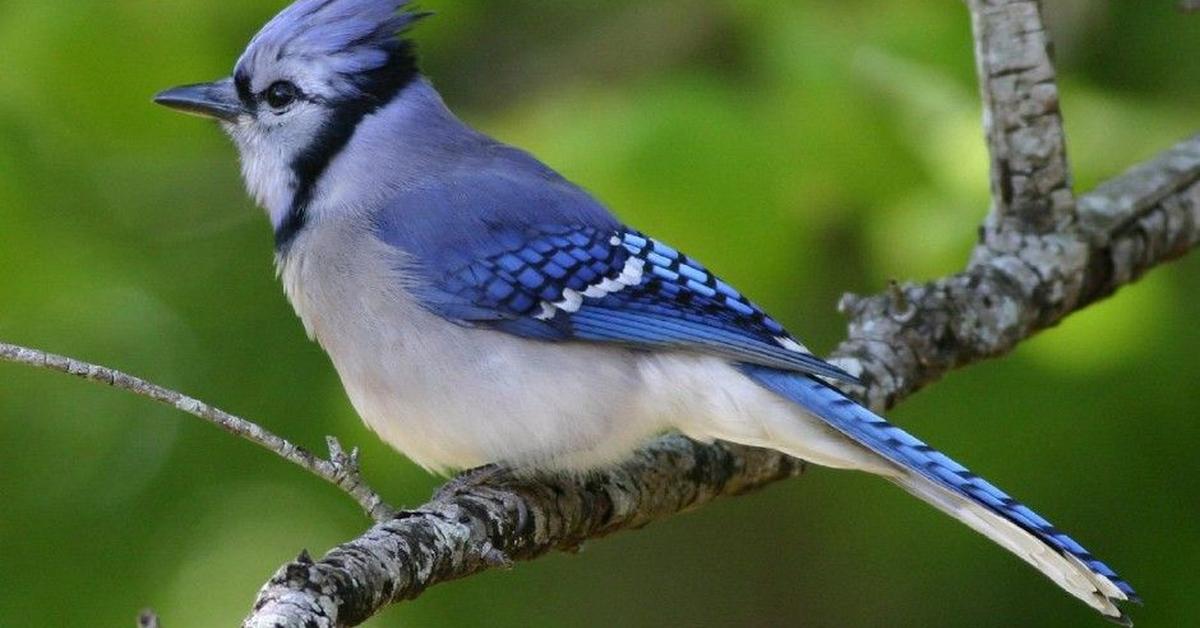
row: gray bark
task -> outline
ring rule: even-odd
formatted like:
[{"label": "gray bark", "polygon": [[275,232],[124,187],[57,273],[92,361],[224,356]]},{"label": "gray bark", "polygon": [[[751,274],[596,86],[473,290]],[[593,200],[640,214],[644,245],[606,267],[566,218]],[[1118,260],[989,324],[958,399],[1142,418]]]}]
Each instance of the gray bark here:
[{"label": "gray bark", "polygon": [[[863,379],[864,386],[846,390],[875,409],[887,408],[955,368],[1010,352],[1016,344],[1131,282],[1155,266],[1183,254],[1200,242],[1200,136],[1194,137],[1077,200],[1073,194],[1050,49],[1038,1],[970,0],[985,109],[984,125],[992,162],[993,205],[970,263],[963,272],[928,283],[899,285],[875,297],[845,296],[840,307],[851,319],[849,334],[832,359]],[[571,551],[585,541],[643,526],[721,497],[745,493],[800,473],[804,464],[775,452],[719,443],[708,446],[673,435],[652,443],[625,464],[583,480],[563,478],[522,479],[487,473],[456,482],[426,505],[379,524],[315,562],[306,555],[282,567],[263,588],[245,627],[359,625],[389,604],[415,598],[434,585],[558,550]]]},{"label": "gray bark", "polygon": [[281,568],[262,590],[246,627],[359,625],[389,604],[418,597],[430,586],[510,564],[516,560],[531,560],[553,550],[574,551],[585,542],[622,530],[638,529],[660,519],[701,506],[721,496],[739,495],[802,472],[804,463],[771,451],[726,444],[703,445],[680,436],[669,436],[654,442],[621,466],[586,479],[560,478],[518,479],[497,471],[453,484],[430,503],[374,526],[359,538],[337,548],[316,563],[305,554]]},{"label": "gray bark", "polygon": [[1050,40],[1042,21],[1040,2],[1033,0],[969,0],[976,46],[976,59],[984,108],[984,128],[991,154],[991,181],[993,210],[984,228],[988,236],[1014,228],[1037,233],[1057,232],[1073,220],[1074,201],[1055,71],[1052,61]]},{"label": "gray bark", "polygon": [[1200,241],[1200,136],[1195,136],[1080,198],[1075,226],[1056,234],[1006,233],[980,244],[969,267],[961,273],[931,282],[899,286],[888,293],[868,298],[844,296],[840,309],[851,317],[849,336],[834,353],[836,363],[862,378],[866,388],[851,389],[875,409],[885,409],[956,368],[1008,353],[1021,341],[1061,321],[1067,315],[1108,296],[1157,265],[1183,255]]}]

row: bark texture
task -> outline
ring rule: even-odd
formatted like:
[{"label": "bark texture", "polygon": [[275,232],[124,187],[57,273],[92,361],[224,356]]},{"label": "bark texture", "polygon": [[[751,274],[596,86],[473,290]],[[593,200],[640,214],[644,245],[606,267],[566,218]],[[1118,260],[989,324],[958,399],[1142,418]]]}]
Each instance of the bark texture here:
[{"label": "bark texture", "polygon": [[1114,293],[1157,265],[1183,255],[1200,242],[1200,134],[1182,142],[1151,161],[1135,167],[1079,199],[1074,221],[1060,232],[1041,234],[1008,229],[983,237],[966,271],[934,281],[896,286],[887,293],[867,298],[847,294],[839,308],[851,318],[848,338],[835,350],[833,361],[864,380],[865,388],[849,389],[876,410],[884,410],[953,369],[1010,352],[1019,342],[1057,323],[1071,313]]},{"label": "bark texture", "polygon": [[[932,282],[903,284],[875,297],[845,296],[840,307],[851,319],[849,335],[832,357],[840,366],[862,377],[865,386],[847,391],[876,409],[885,409],[954,368],[1007,353],[1023,340],[1128,284],[1153,267],[1181,255],[1200,243],[1200,136],[1193,137],[1078,199],[1073,194],[1049,39],[1036,1],[969,0],[985,111],[984,126],[991,156],[994,202],[969,265],[962,272]],[[497,472],[476,474],[452,483],[428,504],[386,520],[317,561],[305,554],[280,569],[261,591],[245,627],[325,627],[358,625],[390,604],[417,597],[433,585],[559,550],[571,551],[585,541],[646,525],[724,496],[741,494],[801,473],[804,464],[774,452],[724,444],[701,444],[674,435],[651,443],[626,464],[586,479],[519,479]]]},{"label": "bark texture", "polygon": [[986,225],[989,234],[1019,226],[1040,233],[1054,232],[1069,224],[1073,218],[1074,200],[1049,36],[1042,22],[1040,2],[1033,0],[969,0],[976,46],[976,61],[985,113],[983,125],[991,152],[991,184],[994,210]]},{"label": "bark texture", "polygon": [[641,528],[656,520],[704,505],[717,497],[737,495],[801,473],[804,463],[771,451],[726,444],[702,445],[678,435],[655,441],[623,466],[587,479],[563,478],[518,479],[499,472],[477,474],[452,483],[428,504],[376,525],[357,539],[335,549],[317,563],[305,554],[281,568],[262,590],[246,627],[358,625],[389,604],[417,597],[434,584],[462,578],[488,569],[509,567],[516,560],[531,560],[553,550],[574,551],[585,542],[622,530]]}]

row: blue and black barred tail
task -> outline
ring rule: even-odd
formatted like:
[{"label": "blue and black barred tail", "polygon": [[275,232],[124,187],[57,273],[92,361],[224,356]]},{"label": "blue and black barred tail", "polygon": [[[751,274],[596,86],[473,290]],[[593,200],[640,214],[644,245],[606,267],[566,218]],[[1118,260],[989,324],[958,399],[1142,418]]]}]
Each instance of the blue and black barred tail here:
[{"label": "blue and black barred tail", "polygon": [[796,403],[840,432],[896,465],[900,472],[890,478],[911,493],[959,520],[1016,554],[1052,579],[1065,590],[1087,603],[1115,622],[1131,625],[1129,618],[1116,606],[1119,601],[1141,602],[1130,585],[1071,538],[1058,530],[1048,521],[988,482],[933,448],[851,400],[834,388],[815,378],[761,366],[742,365],[741,370],[760,385]]}]

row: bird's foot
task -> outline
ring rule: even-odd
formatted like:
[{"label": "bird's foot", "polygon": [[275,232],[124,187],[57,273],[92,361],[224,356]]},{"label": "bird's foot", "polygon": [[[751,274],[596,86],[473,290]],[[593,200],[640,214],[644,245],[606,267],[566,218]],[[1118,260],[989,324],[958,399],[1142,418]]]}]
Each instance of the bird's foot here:
[{"label": "bird's foot", "polygon": [[472,488],[488,483],[492,480],[509,478],[509,470],[497,464],[490,464],[468,470],[453,478],[437,490],[432,498],[436,501],[453,497]]},{"label": "bird's foot", "polygon": [[[433,498],[434,502],[449,501],[471,490],[498,480],[506,479],[511,477],[508,469],[496,464],[490,464],[465,471],[442,486],[435,492]],[[475,548],[475,552],[489,568],[512,569],[514,560],[489,540],[484,540]],[[520,508],[517,529],[521,529],[525,525],[524,509]],[[470,517],[464,514],[464,521]]]}]

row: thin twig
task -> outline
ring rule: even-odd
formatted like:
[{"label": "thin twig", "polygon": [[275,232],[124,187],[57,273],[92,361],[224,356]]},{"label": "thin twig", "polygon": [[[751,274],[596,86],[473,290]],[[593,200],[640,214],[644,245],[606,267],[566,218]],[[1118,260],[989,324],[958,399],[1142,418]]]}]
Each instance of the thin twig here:
[{"label": "thin twig", "polygon": [[202,419],[222,429],[271,451],[342,489],[360,504],[367,514],[377,521],[382,521],[395,512],[363,480],[359,471],[357,450],[347,454],[335,438],[329,438],[330,459],[326,460],[282,438],[252,422],[231,414],[191,397],[119,371],[74,359],[37,350],[0,342],[0,361],[4,361],[67,374],[127,391],[172,407]]}]

